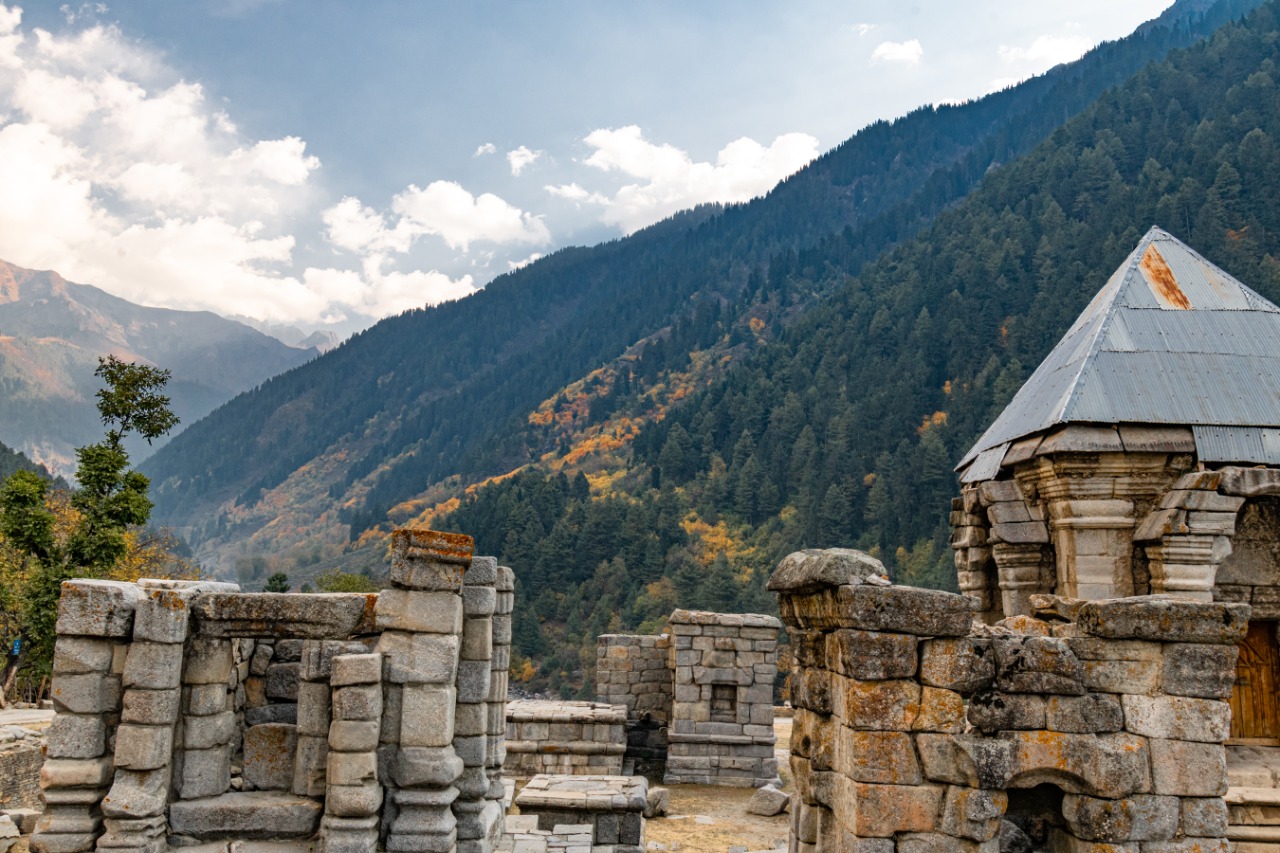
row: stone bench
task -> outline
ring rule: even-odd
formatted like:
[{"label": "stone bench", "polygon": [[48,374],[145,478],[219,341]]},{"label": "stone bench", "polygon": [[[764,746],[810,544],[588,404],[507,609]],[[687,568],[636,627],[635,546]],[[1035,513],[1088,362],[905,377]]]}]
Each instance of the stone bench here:
[{"label": "stone bench", "polygon": [[626,745],[626,710],[624,706],[590,702],[520,700],[508,702],[507,713],[505,772],[521,778],[544,773],[579,775],[621,775]]},{"label": "stone bench", "polygon": [[608,775],[563,775],[539,774],[532,779],[516,797],[515,803],[523,815],[537,815],[537,828],[544,831],[565,825],[590,825],[592,829],[592,843],[596,846],[613,845],[618,853],[641,853],[644,849],[644,812],[648,790],[648,781],[643,777]]}]

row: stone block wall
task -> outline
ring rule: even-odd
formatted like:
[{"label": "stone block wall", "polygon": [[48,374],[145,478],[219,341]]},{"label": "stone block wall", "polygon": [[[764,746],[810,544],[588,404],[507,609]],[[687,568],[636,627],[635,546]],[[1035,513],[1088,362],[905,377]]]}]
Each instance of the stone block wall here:
[{"label": "stone block wall", "polygon": [[777,779],[773,722],[773,691],[777,668],[777,632],[781,625],[775,617],[753,614],[721,614],[677,609],[670,617],[673,699],[665,782],[760,787]]},{"label": "stone block wall", "polygon": [[96,849],[159,853],[172,843],[189,844],[225,838],[314,838],[321,853],[351,853],[368,850],[489,853],[501,833],[503,726],[514,576],[491,558],[472,558],[470,537],[423,530],[400,530],[393,534],[391,588],[379,594],[241,594],[235,585],[184,581],[66,581],[62,587],[51,691],[57,714],[48,732],[48,757],[39,775],[45,807],[30,843],[35,853],[75,853]]},{"label": "stone block wall", "polygon": [[40,771],[44,761],[44,737],[31,737],[0,744],[0,777],[3,781],[3,793],[0,797],[0,811],[40,807],[40,788],[39,783]]},{"label": "stone block wall", "polygon": [[671,719],[673,684],[669,658],[670,636],[604,634],[598,638],[596,702],[623,706],[629,723],[652,722],[665,727]]},{"label": "stone block wall", "polygon": [[623,706],[586,702],[519,700],[507,704],[506,753],[505,771],[515,777],[530,778],[539,774],[601,775],[622,775],[624,755],[627,751],[626,712]]},{"label": "stone block wall", "polygon": [[1249,619],[1249,606],[1158,597],[1111,599],[1058,609],[1078,618],[1009,620],[1021,629],[973,627],[978,604],[966,596],[866,582],[858,566],[838,560],[814,561],[811,553],[788,556],[771,580],[794,651],[791,762],[794,781],[790,851],[922,852],[939,850],[991,853],[1009,847],[1095,853],[1228,853],[1225,750],[1236,649]]}]

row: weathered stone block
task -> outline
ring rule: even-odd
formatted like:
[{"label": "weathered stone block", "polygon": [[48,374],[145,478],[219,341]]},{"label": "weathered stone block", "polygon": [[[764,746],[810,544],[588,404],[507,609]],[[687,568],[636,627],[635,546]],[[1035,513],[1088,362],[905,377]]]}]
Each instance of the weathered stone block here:
[{"label": "weathered stone block", "polygon": [[197,636],[189,643],[182,677],[185,684],[219,684],[228,682],[233,665],[232,645],[228,640]]},{"label": "weathered stone block", "polygon": [[1090,693],[1082,696],[1053,695],[1046,698],[1046,727],[1055,731],[1073,733],[1102,733],[1119,731],[1124,728],[1124,716],[1120,699],[1111,694]]},{"label": "weathered stone block", "polygon": [[1095,637],[1235,645],[1244,639],[1250,612],[1248,606],[1234,603],[1198,602],[1175,597],[1155,596],[1137,597],[1088,602],[1081,607],[1078,625],[1082,631]]},{"label": "weathered stone block", "polygon": [[1180,834],[1192,837],[1222,837],[1227,834],[1229,821],[1227,804],[1220,796],[1208,798],[1181,798],[1180,803]]},{"label": "weathered stone block", "polygon": [[997,677],[997,688],[1006,693],[1031,693],[1080,694],[1084,692],[1083,680],[1084,672],[1080,662],[1065,640],[1058,638],[1036,637],[997,638],[991,643],[996,655]]},{"label": "weathered stone block", "polygon": [[83,715],[60,713],[55,716],[48,730],[46,745],[46,756],[52,759],[93,759],[103,755],[106,747],[106,717],[99,714]]},{"label": "weathered stone block", "polygon": [[330,683],[335,688],[343,686],[380,683],[382,672],[382,655],[375,653],[347,655],[335,657],[332,662],[332,671]]},{"label": "weathered stone block", "polygon": [[297,795],[319,797],[325,795],[327,774],[328,746],[327,738],[300,734],[297,741],[291,792]]},{"label": "weathered stone block", "polygon": [[148,726],[132,724],[123,724],[116,729],[115,762],[118,768],[130,770],[151,770],[166,766],[170,762],[173,750],[173,729],[168,726]]},{"label": "weathered stone block", "polygon": [[1152,738],[1149,742],[1152,762],[1152,791],[1157,794],[1188,797],[1218,797],[1226,793],[1227,785],[1225,748],[1220,744],[1203,743]]},{"label": "weathered stone block", "polygon": [[53,673],[69,675],[97,673],[106,674],[111,671],[117,644],[109,640],[96,639],[84,637],[61,636],[56,641],[53,665]]},{"label": "weathered stone block", "polygon": [[820,757],[824,741],[814,741],[814,765],[821,769],[829,766],[852,779],[862,782],[897,785],[918,785],[922,779],[911,736],[905,733],[857,731],[842,727],[832,727],[834,754],[830,763]]},{"label": "weathered stone block", "polygon": [[[250,727],[245,731],[243,773],[245,781],[260,790],[290,790],[293,782],[294,759],[297,743],[297,731],[294,725],[275,723],[270,723]],[[332,766],[334,756],[330,754],[329,761]]]},{"label": "weathered stone block", "polygon": [[279,723],[296,724],[297,718],[297,703],[276,703],[257,707],[248,707],[243,714],[246,726],[252,726],[270,723]]},{"label": "weathered stone block", "polygon": [[357,817],[377,814],[383,802],[383,787],[374,780],[358,785],[331,786],[327,790],[325,804],[328,813],[342,817]]},{"label": "weathered stone block", "polygon": [[965,722],[965,705],[962,695],[956,692],[927,686],[922,688],[920,712],[913,723],[913,730],[927,732],[960,732],[964,730]]},{"label": "weathered stone block", "polygon": [[329,785],[361,785],[377,781],[377,764],[376,755],[371,752],[336,752],[331,749],[328,755],[327,770],[327,780]]},{"label": "weathered stone block", "polygon": [[1045,728],[1046,719],[1045,700],[1043,696],[1027,694],[1014,694],[986,691],[973,695],[968,705],[966,715],[968,722],[976,728],[989,733],[1001,730],[1024,730]]},{"label": "weathered stone block", "polygon": [[[331,640],[305,640],[302,647],[300,677],[304,681],[328,681],[331,675],[332,659],[339,655],[368,653],[366,645],[357,641]],[[383,595],[391,591],[385,591],[379,595],[378,601],[381,605]],[[260,674],[265,674],[265,663]]]},{"label": "weathered stone block", "polygon": [[222,713],[204,717],[186,717],[184,723],[183,746],[189,750],[202,750],[228,744],[236,732],[236,715],[228,710]]},{"label": "weathered stone block", "polygon": [[141,590],[136,603],[133,636],[134,641],[147,641],[161,643],[183,643],[187,639],[189,615],[189,602],[194,594],[193,590],[181,589],[147,588]]},{"label": "weathered stone block", "polygon": [[845,724],[852,728],[882,731],[910,731],[920,710],[921,688],[917,682],[904,680],[862,682],[847,678],[845,685],[843,713]]},{"label": "weathered stone block", "polygon": [[138,818],[164,815],[171,777],[169,767],[145,771],[117,770],[112,786],[102,804],[103,813],[109,818],[118,819]]},{"label": "weathered stone block", "polygon": [[1179,802],[1177,798],[1166,796],[1140,795],[1119,799],[1102,799],[1068,793],[1062,801],[1062,813],[1072,833],[1083,840],[1112,843],[1116,842],[1166,840],[1174,837],[1178,830]]},{"label": "weathered stone block", "polygon": [[[187,702],[186,707],[188,713],[197,716],[208,716],[226,711],[228,703],[228,692],[225,684],[199,684],[186,688]],[[126,695],[126,704],[129,699]]]},{"label": "weathered stone block", "polygon": [[200,596],[191,603],[193,633],[209,637],[242,638],[342,639],[376,632],[374,613],[378,595],[374,593],[322,593],[316,594],[262,593],[214,593]]},{"label": "weathered stone block", "polygon": [[85,636],[124,639],[132,636],[134,614],[140,591],[136,584],[103,580],[78,579],[62,581],[56,629],[59,636]]},{"label": "weathered stone block", "polygon": [[770,578],[767,587],[770,591],[795,595],[860,582],[871,576],[888,579],[887,571],[881,562],[868,554],[858,550],[838,549],[810,549],[792,553],[782,560]]},{"label": "weathered stone block", "polygon": [[825,646],[827,658],[826,666],[842,675],[863,680],[878,680],[910,677],[915,675],[917,664],[917,638],[912,635],[864,631],[853,629],[842,629],[830,633],[826,638]]},{"label": "weathered stone block", "polygon": [[949,786],[946,792],[939,829],[949,835],[980,842],[995,838],[999,829],[1000,821],[1007,807],[1008,797],[1004,791],[988,791],[955,786]]},{"label": "weathered stone block", "polygon": [[943,795],[943,787],[934,785],[903,786],[867,784],[838,779],[838,801],[832,809],[851,818],[853,832],[860,837],[889,837],[899,832],[931,832],[937,827]]},{"label": "weathered stone block", "polygon": [[339,688],[333,692],[332,707],[333,719],[356,720],[378,720],[382,709],[382,692],[379,685],[356,685]]},{"label": "weathered stone block", "polygon": [[111,781],[114,769],[111,756],[104,756],[93,759],[47,759],[42,766],[40,772],[40,785],[42,789],[59,788],[86,788],[103,787]]},{"label": "weathered stone block", "polygon": [[457,756],[451,746],[445,747],[403,747],[394,751],[393,777],[396,784],[408,788],[419,786],[446,787],[452,784],[461,774],[464,768],[462,759]]},{"label": "weathered stone block", "polygon": [[462,629],[462,597],[455,591],[430,592],[414,590],[390,589],[379,593],[376,612],[377,624],[380,629],[425,633],[458,634]]},{"label": "weathered stone block", "polygon": [[303,681],[298,684],[298,701],[296,722],[300,735],[324,737],[328,734],[331,717],[330,688],[326,682],[311,682]]},{"label": "weathered stone block", "polygon": [[183,799],[193,799],[217,796],[227,791],[230,783],[230,756],[228,747],[216,747],[210,749],[185,751],[183,756],[180,795]]},{"label": "weathered stone block", "polygon": [[119,709],[121,690],[119,677],[99,674],[66,675],[55,673],[52,679],[50,693],[56,708],[59,712],[90,714],[110,713]]},{"label": "weathered stone block", "polygon": [[405,746],[416,747],[445,747],[452,743],[455,719],[456,691],[452,686],[419,684],[410,684],[403,687],[399,743]]},{"label": "weathered stone block", "polygon": [[384,656],[384,679],[392,683],[426,683],[453,684],[456,678],[459,649],[459,637],[455,635],[433,635],[387,631],[382,634],[378,641],[376,650]]},{"label": "weathered stone block", "polygon": [[183,667],[183,646],[176,644],[145,642],[135,642],[130,646],[123,675],[123,683],[126,688],[135,688],[158,690],[178,688],[181,683]]},{"label": "weathered stone block", "polygon": [[200,839],[208,839],[229,837],[250,840],[277,837],[307,837],[313,834],[319,825],[324,807],[316,800],[273,791],[230,792],[213,799],[172,803],[169,815],[170,829],[173,834]]},{"label": "weathered stone block", "polygon": [[1164,650],[1164,663],[1161,676],[1161,691],[1172,695],[1220,699],[1229,698],[1233,688],[1238,647],[1226,645],[1185,644],[1168,644]]},{"label": "weathered stone block", "polygon": [[1158,690],[1163,660],[1160,643],[1130,640],[1106,640],[1090,637],[1075,637],[1065,640],[1081,662],[1085,687],[1091,691],[1118,694],[1143,694],[1152,693]]},{"label": "weathered stone block", "polygon": [[285,702],[296,702],[298,695],[299,674],[301,666],[300,662],[273,663],[268,667],[265,679],[265,694],[269,700]]},{"label": "weathered stone block", "polygon": [[329,748],[334,751],[343,752],[371,752],[377,749],[380,725],[379,721],[357,721],[339,720],[331,722],[328,733]]},{"label": "weathered stone block", "polygon": [[1156,738],[1219,743],[1227,738],[1230,728],[1230,707],[1226,702],[1186,697],[1124,695],[1122,699],[1126,728],[1134,733]]},{"label": "weathered stone block", "polygon": [[988,640],[963,637],[927,640],[921,646],[920,679],[923,684],[967,694],[989,687],[995,679],[995,655]]}]

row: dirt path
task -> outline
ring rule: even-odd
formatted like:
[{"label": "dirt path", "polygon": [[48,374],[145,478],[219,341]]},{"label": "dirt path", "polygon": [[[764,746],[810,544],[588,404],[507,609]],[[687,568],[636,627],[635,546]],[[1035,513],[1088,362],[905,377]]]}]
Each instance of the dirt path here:
[{"label": "dirt path", "polygon": [[[772,817],[750,815],[745,810],[754,790],[705,786],[671,785],[668,817],[646,821],[646,839],[650,851],[671,851],[675,853],[727,853],[735,848],[741,851],[786,850],[789,821],[787,813]],[[792,721],[788,718],[777,718],[775,727],[778,743],[777,754],[784,790],[790,790],[788,750]]]}]

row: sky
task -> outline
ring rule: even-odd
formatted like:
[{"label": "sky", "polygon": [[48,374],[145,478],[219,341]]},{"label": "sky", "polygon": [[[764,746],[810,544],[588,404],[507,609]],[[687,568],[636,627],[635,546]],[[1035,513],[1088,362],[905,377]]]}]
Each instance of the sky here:
[{"label": "sky", "polygon": [[565,246],[590,244],[626,235],[698,203],[748,201],[876,119],[892,119],[920,106],[976,98],[1068,60],[1157,16],[1170,0],[1078,0],[1070,4],[999,0],[855,0],[851,2],[727,0],[410,2],[406,0],[109,0],[103,3],[0,5],[0,259],[98,286],[134,302],[348,332],[407,309],[463,297],[500,275]]}]

